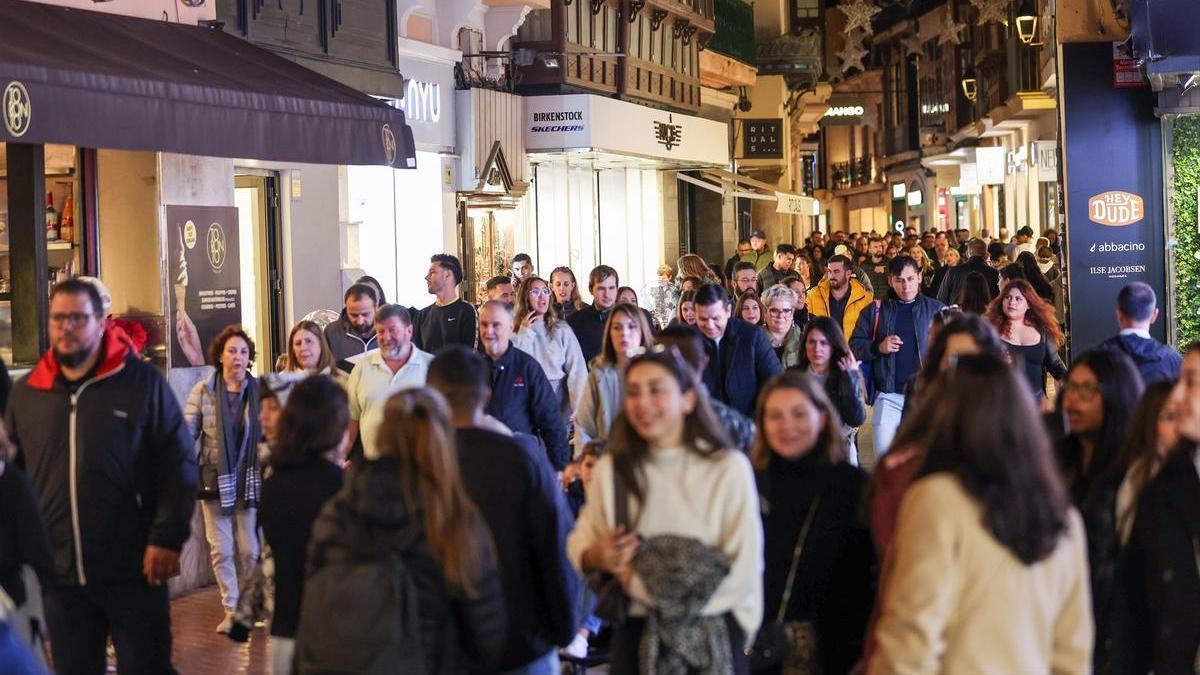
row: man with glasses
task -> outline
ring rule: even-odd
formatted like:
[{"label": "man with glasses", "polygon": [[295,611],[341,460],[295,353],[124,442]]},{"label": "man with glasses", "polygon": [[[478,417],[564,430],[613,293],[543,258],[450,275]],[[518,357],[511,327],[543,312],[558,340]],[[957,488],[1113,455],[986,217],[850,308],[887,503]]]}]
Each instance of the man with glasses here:
[{"label": "man with glasses", "polygon": [[198,472],[195,456],[178,401],[159,372],[136,355],[126,334],[105,320],[97,287],[78,279],[68,279],[51,290],[49,332],[51,347],[31,373],[14,386],[5,416],[9,435],[19,450],[17,464],[25,468],[37,492],[53,550],[54,577],[41,579],[54,662],[59,673],[105,673],[107,637],[112,636],[122,673],[171,673],[171,632],[167,580],[179,573],[179,552],[187,537],[194,508]]},{"label": "man with glasses", "polygon": [[351,373],[346,386],[349,401],[350,421],[349,431],[352,442],[361,433],[364,458],[373,459],[378,457],[377,442],[378,430],[383,420],[383,411],[387,401],[393,394],[401,390],[424,386],[432,355],[416,347],[413,342],[413,325],[407,309],[398,305],[384,305],[377,314],[375,328],[379,348],[367,353],[355,366]]},{"label": "man with glasses", "polygon": [[724,267],[724,273],[726,279],[732,278],[734,267],[741,260],[743,256],[748,255],[751,251],[750,239],[746,238],[739,241],[737,245],[735,254],[726,261]]}]

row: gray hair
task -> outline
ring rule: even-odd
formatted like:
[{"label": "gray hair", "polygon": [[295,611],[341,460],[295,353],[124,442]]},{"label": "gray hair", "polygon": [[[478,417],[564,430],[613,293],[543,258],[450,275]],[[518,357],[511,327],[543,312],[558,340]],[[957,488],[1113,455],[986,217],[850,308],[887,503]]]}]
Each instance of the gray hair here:
[{"label": "gray hair", "polygon": [[787,286],[783,284],[776,284],[763,291],[761,298],[761,303],[765,308],[769,308],[771,302],[777,300],[784,300],[790,305],[795,305],[799,299],[797,293]]}]

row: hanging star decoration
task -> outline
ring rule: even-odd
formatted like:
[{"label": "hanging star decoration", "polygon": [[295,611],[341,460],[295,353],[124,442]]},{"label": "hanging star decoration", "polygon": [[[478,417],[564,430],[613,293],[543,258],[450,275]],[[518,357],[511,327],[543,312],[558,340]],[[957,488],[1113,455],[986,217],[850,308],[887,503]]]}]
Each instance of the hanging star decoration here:
[{"label": "hanging star decoration", "polygon": [[938,37],[938,46],[944,46],[948,44],[953,45],[957,45],[961,44],[961,38],[960,33],[966,28],[965,24],[955,21],[952,16],[947,15],[941,31]]},{"label": "hanging star decoration", "polygon": [[991,23],[1006,24],[1007,18],[1008,0],[970,0],[970,4],[977,10],[978,14],[976,25],[981,26]]},{"label": "hanging star decoration", "polygon": [[924,43],[914,27],[914,32],[902,40],[901,43],[905,56],[919,56],[923,54],[924,48]]},{"label": "hanging star decoration", "polygon": [[840,62],[840,72],[843,77],[848,75],[852,69],[856,69],[861,72],[865,72],[863,61],[869,53],[860,43],[862,38],[848,36],[842,51],[836,55]]},{"label": "hanging star decoration", "polygon": [[862,29],[869,35],[873,32],[871,24],[872,18],[883,10],[866,0],[855,0],[851,3],[838,5],[838,9],[846,16],[847,21],[842,33],[848,34],[857,29]]}]

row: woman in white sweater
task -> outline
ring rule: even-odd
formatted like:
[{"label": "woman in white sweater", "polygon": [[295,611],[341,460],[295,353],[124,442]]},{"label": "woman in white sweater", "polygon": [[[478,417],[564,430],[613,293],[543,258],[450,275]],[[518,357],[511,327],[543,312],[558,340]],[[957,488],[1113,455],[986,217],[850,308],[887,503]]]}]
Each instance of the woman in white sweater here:
[{"label": "woman in white sweater", "polygon": [[554,302],[553,292],[547,282],[540,277],[530,276],[521,283],[516,300],[513,345],[534,357],[542,367],[560,402],[560,410],[565,421],[570,417],[578,405],[587,380],[587,365],[574,332],[560,316]]},{"label": "woman in white sweater", "polygon": [[586,383],[575,414],[575,456],[579,457],[587,443],[594,439],[606,439],[614,421],[623,406],[624,396],[623,376],[631,357],[631,353],[639,348],[648,348],[654,344],[652,332],[643,312],[637,306],[626,303],[618,303],[611,311],[605,326],[600,354],[592,360]]},{"label": "woman in white sweater", "polygon": [[1027,673],[1090,674],[1094,634],[1084,533],[1080,516],[1071,506],[1029,387],[1003,361],[991,356],[966,356],[940,377],[947,392],[934,412],[926,457],[901,505],[896,534],[886,558],[880,590],[880,612],[867,673]]},{"label": "woman in white sweater", "polygon": [[[657,348],[632,359],[626,371],[624,415],[618,416],[608,440],[608,452],[595,466],[586,504],[568,541],[568,556],[582,573],[608,572],[617,578],[630,598],[629,619],[615,629],[610,673],[620,675],[638,672],[638,651],[647,616],[657,604],[634,569],[639,542],[662,534],[689,537],[726,554],[730,569],[701,611],[701,616],[725,618],[735,673],[748,672],[742,648],[752,640],[762,618],[762,576],[763,536],[753,473],[747,456],[734,449],[715,420],[705,395],[676,351]],[[617,523],[614,475],[625,497],[626,525]]]}]

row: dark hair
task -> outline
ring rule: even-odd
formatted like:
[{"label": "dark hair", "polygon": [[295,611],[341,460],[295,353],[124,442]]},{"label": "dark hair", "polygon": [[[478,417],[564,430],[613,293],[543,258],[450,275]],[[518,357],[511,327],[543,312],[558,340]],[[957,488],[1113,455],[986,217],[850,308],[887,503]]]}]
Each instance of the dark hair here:
[{"label": "dark hair", "polygon": [[821,333],[830,343],[831,351],[829,373],[824,388],[831,393],[836,392],[839,400],[847,400],[855,394],[853,390],[854,384],[850,376],[838,366],[838,361],[852,353],[840,326],[828,316],[816,316],[811,318],[809,323],[805,326],[801,340],[798,367],[806,372],[811,365],[807,353],[807,339],[813,331]]},{"label": "dark hair", "polygon": [[103,301],[96,285],[78,278],[69,278],[56,284],[50,292],[50,301],[62,294],[79,295],[86,294],[93,308],[94,316],[101,317],[103,313]]},{"label": "dark hair", "polygon": [[[647,365],[656,365],[668,371],[677,383],[682,393],[695,392],[696,403],[692,412],[685,415],[683,432],[685,449],[702,458],[711,460],[729,448],[735,447],[713,413],[703,386],[694,372],[683,360],[677,351],[669,349],[651,351],[633,358],[627,368],[624,377],[627,384],[630,374]],[[644,503],[647,488],[642,481],[641,464],[649,459],[650,451],[647,441],[639,435],[623,412],[613,422],[608,442],[613,460],[613,470],[619,476],[638,503]]]},{"label": "dark hair", "polygon": [[986,312],[986,316],[1002,335],[1010,322],[1003,309],[1004,298],[1013,290],[1020,292],[1029,306],[1025,315],[1025,322],[1037,329],[1059,348],[1065,343],[1065,337],[1052,307],[1036,294],[1029,282],[1024,279],[1013,279],[1006,284],[997,298],[993,299]]},{"label": "dark hair", "polygon": [[386,298],[379,281],[372,276],[368,275],[363,275],[354,281],[357,284],[364,284],[369,285],[375,289],[378,295],[377,302],[380,304],[386,304]]},{"label": "dark hair", "polygon": [[617,295],[618,297],[623,293],[627,291],[634,295],[635,301],[633,304],[637,305],[637,294],[635,290],[631,287],[627,286],[620,286],[617,290]]},{"label": "dark hair", "polygon": [[565,328],[566,324],[562,319],[549,282],[535,275],[531,275],[522,281],[516,295],[516,301],[514,309],[514,331],[518,331],[521,327],[520,322],[529,314],[534,311],[529,297],[534,283],[542,283],[550,294],[549,300],[545,314],[542,315],[547,335],[551,334],[561,326]]},{"label": "dark hair", "polygon": [[451,407],[452,413],[471,412],[486,405],[490,392],[490,366],[479,353],[462,345],[450,345],[439,351],[428,367],[427,384],[441,393]]},{"label": "dark hair", "polygon": [[796,251],[796,247],[794,245],[786,243],[779,243],[775,248],[775,256],[788,254],[795,255]]},{"label": "dark hair", "polygon": [[826,269],[831,265],[835,263],[841,263],[849,271],[852,267],[852,262],[846,255],[838,254],[831,257],[827,260],[825,265]]},{"label": "dark hair", "polygon": [[971,271],[964,279],[959,292],[959,296],[955,300],[963,312],[981,315],[986,313],[989,305],[992,301],[991,287],[986,278],[979,271]]},{"label": "dark hair", "polygon": [[736,278],[737,273],[743,271],[747,270],[754,271],[757,273],[757,269],[754,263],[746,261],[743,261],[736,264],[733,268],[733,274]]},{"label": "dark hair", "polygon": [[1124,286],[1119,292],[1117,298],[1117,309],[1128,319],[1139,322],[1148,321],[1155,310],[1157,301],[1155,293],[1151,286],[1142,282],[1134,282]]},{"label": "dark hair", "polygon": [[684,362],[688,365],[697,373],[703,373],[707,356],[704,338],[697,328],[689,325],[680,323],[678,324],[670,325],[661,331],[657,337],[657,343],[662,346],[675,348]]},{"label": "dark hair", "polygon": [[1053,302],[1053,286],[1038,266],[1037,257],[1029,251],[1022,251],[1017,257],[1015,264],[1019,265],[1024,273],[1024,277],[1033,287],[1036,293],[1048,302]]},{"label": "dark hair", "polygon": [[1134,409],[1144,387],[1141,377],[1132,360],[1122,352],[1099,349],[1092,349],[1080,355],[1069,368],[1067,379],[1077,369],[1087,367],[1099,382],[1103,417],[1089,465],[1084,468],[1082,448],[1077,434],[1069,434],[1063,444],[1063,464],[1068,475],[1084,478],[1085,482],[1101,477],[1123,475],[1127,467],[1122,465],[1121,447],[1125,440]]},{"label": "dark hair", "polygon": [[514,264],[518,262],[529,262],[532,266],[532,259],[528,254],[524,253],[518,253],[513,257],[512,261]]},{"label": "dark hair", "polygon": [[733,315],[740,319],[742,310],[747,302],[753,302],[758,304],[760,312],[759,322],[752,325],[764,326],[765,311],[763,307],[763,303],[756,292],[752,290],[748,290],[739,296],[733,311]]},{"label": "dark hair", "polygon": [[756,470],[762,471],[767,468],[774,450],[769,446],[765,432],[766,403],[774,392],[782,390],[797,390],[811,401],[813,405],[825,414],[825,421],[810,452],[817,452],[818,462],[822,464],[838,464],[847,461],[849,454],[847,441],[842,432],[841,419],[824,388],[817,380],[802,370],[791,369],[774,376],[767,382],[758,396],[754,417],[756,430],[750,458]]},{"label": "dark hair", "polygon": [[724,287],[711,283],[705,283],[696,290],[694,301],[694,305],[698,307],[702,306],[706,307],[714,305],[718,303],[723,303],[728,309],[732,304],[728,291]]},{"label": "dark hair", "polygon": [[986,246],[988,255],[992,261],[998,261],[1007,256],[1005,244],[996,241],[994,241]]},{"label": "dark hair", "polygon": [[901,276],[906,268],[911,268],[916,274],[921,274],[921,267],[913,258],[905,254],[895,256],[887,263],[887,272],[889,277],[893,278],[897,278]]},{"label": "dark hair", "polygon": [[222,329],[210,344],[209,353],[210,364],[220,371],[221,367],[220,358],[229,340],[236,337],[244,340],[248,346],[249,354],[249,362],[253,362],[256,357],[256,350],[254,342],[242,328],[240,324],[231,324]]},{"label": "dark hair", "polygon": [[606,265],[598,265],[592,269],[589,275],[589,281],[588,288],[590,293],[597,284],[611,278],[615,279],[615,283],[619,285],[619,276],[616,270],[610,266]]},{"label": "dark hair", "polygon": [[335,367],[335,360],[330,346],[320,326],[313,321],[301,320],[290,331],[286,348],[286,360],[285,371],[298,371],[302,369],[294,353],[293,344],[296,334],[302,330],[306,331],[315,336],[320,346],[321,352],[316,369],[318,373]]},{"label": "dark hair", "polygon": [[365,283],[354,283],[344,292],[344,303],[364,297],[370,298],[374,303],[379,304],[379,300],[375,288]]},{"label": "dark hair", "polygon": [[435,263],[452,273],[456,285],[462,282],[463,276],[463,271],[462,266],[458,258],[454,255],[442,253],[444,254],[434,254],[430,259],[430,263]]},{"label": "dark hair", "polygon": [[680,287],[686,284],[691,284],[693,287],[693,292],[705,283],[702,278],[694,276],[685,276],[680,279]]},{"label": "dark hair", "polygon": [[314,375],[306,378],[292,387],[278,424],[276,442],[271,450],[271,463],[275,466],[302,464],[314,460],[324,453],[337,448],[342,441],[349,423],[348,397],[343,387],[327,375]]},{"label": "dark hair", "polygon": [[[1173,381],[1158,381],[1147,386],[1133,413],[1126,438],[1121,450],[1118,462],[1120,466],[1128,468],[1127,478],[1133,491],[1133,504],[1144,487],[1152,480],[1167,457],[1159,456],[1158,420],[1170,396],[1175,385]],[[1129,509],[1118,524],[1118,531],[1125,531],[1125,520],[1133,517],[1136,509]]]},{"label": "dark hair", "polygon": [[684,303],[694,303],[696,291],[694,290],[686,290],[681,293],[678,302],[675,320],[680,323],[686,324],[682,312]]},{"label": "dark hair", "polygon": [[513,279],[509,276],[501,275],[490,278],[485,284],[485,290],[490,291],[503,284],[511,284]]},{"label": "dark hair", "polygon": [[627,303],[617,303],[610,312],[608,318],[604,324],[600,353],[598,359],[607,363],[615,365],[617,361],[617,354],[611,339],[611,330],[616,317],[620,315],[626,316],[634,321],[638,326],[641,333],[641,347],[651,347],[654,343],[653,333],[644,313],[635,305]]},{"label": "dark hair", "polygon": [[946,472],[958,477],[964,490],[978,501],[983,511],[983,526],[1004,546],[1027,566],[1045,559],[1053,552],[1069,524],[1070,502],[1053,462],[1050,443],[1028,386],[1005,362],[990,356],[962,357],[937,380],[938,405],[931,408],[930,433],[924,460],[917,477]]},{"label": "dark hair", "polygon": [[1002,285],[1005,281],[1021,280],[1026,280],[1025,271],[1022,266],[1014,262],[1005,265],[999,272]]},{"label": "dark hair", "polygon": [[[981,238],[972,238],[967,241],[966,245],[967,257],[978,257],[982,258],[989,254],[989,250],[987,245]],[[963,229],[958,230],[963,232]]]},{"label": "dark hair", "polygon": [[400,319],[401,323],[406,326],[412,326],[412,317],[409,311],[406,307],[396,304],[391,304],[380,307],[375,316],[375,324],[381,324],[390,318],[396,318]]}]

